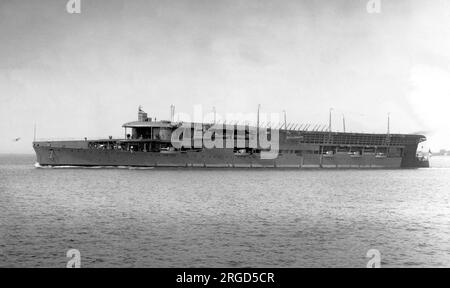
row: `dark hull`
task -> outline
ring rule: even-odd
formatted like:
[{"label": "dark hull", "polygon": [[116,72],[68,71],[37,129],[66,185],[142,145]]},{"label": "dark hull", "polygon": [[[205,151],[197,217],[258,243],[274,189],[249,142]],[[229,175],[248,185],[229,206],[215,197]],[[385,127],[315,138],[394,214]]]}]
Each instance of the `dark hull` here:
[{"label": "dark hull", "polygon": [[170,153],[150,152],[136,152],[112,150],[104,150],[80,148],[63,148],[61,147],[35,146],[37,161],[40,165],[59,166],[125,166],[148,167],[209,167],[238,168],[348,168],[360,169],[361,168],[384,168],[388,169],[414,167],[427,167],[429,162],[413,163],[409,163],[409,166],[402,166],[403,161],[402,157],[388,157],[380,158],[373,155],[362,155],[358,157],[353,157],[346,154],[336,154],[331,157],[317,154],[312,154],[298,155],[294,153],[282,154],[275,159],[267,160],[263,160],[256,154],[252,155],[240,156],[235,155],[231,149],[205,149],[199,152],[191,151],[183,153],[181,152]]}]

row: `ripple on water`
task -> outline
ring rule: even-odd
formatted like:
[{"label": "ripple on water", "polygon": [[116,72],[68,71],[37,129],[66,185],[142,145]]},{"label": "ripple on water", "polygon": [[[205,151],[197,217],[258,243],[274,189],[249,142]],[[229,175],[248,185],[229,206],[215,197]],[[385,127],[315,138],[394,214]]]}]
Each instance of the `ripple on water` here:
[{"label": "ripple on water", "polygon": [[323,267],[343,266],[364,267],[369,259],[365,256],[369,249],[379,249],[383,266],[434,267],[450,266],[450,246],[448,242],[450,216],[448,212],[450,197],[449,171],[442,162],[439,169],[395,170],[352,170],[338,171],[272,170],[118,169],[75,169],[68,167],[61,169],[37,169],[33,167],[34,157],[0,159],[0,217],[2,233],[0,239],[0,267],[38,266],[43,267],[65,267],[67,249],[80,249],[83,267],[141,266],[154,267],[233,267],[300,266]]}]

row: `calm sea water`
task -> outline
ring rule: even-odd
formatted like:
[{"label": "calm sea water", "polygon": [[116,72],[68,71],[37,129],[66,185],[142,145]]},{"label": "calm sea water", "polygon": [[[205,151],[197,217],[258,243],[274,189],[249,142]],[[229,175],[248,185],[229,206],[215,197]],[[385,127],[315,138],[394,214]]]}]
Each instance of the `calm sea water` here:
[{"label": "calm sea water", "polygon": [[432,159],[433,168],[410,170],[203,170],[165,169],[46,169],[34,167],[35,156],[4,156],[0,157],[0,267],[65,267],[67,249],[75,248],[81,252],[81,267],[268,267],[332,267],[336,266],[365,267],[368,260],[365,255],[369,249],[379,249],[383,267],[435,267],[450,266],[450,157],[436,157]]}]

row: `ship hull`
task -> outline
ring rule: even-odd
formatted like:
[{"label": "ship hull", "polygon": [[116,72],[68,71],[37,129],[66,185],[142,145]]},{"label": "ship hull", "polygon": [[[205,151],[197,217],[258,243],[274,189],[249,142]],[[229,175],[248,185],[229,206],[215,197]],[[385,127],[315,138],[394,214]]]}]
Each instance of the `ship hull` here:
[{"label": "ship hull", "polygon": [[232,149],[206,149],[197,152],[195,151],[168,153],[154,152],[135,152],[115,150],[99,150],[95,149],[39,146],[34,147],[37,157],[37,162],[43,166],[123,166],[146,167],[187,167],[210,168],[301,168],[305,169],[312,168],[347,169],[380,168],[389,169],[402,168],[402,157],[391,157],[379,158],[374,155],[362,155],[358,157],[353,157],[346,154],[338,154],[328,157],[318,154],[311,154],[299,155],[294,153],[280,154],[276,159],[260,159],[259,155],[255,154],[251,155],[235,155]]},{"label": "ship hull", "polygon": [[[39,140],[33,142],[38,164],[52,166],[128,166],[151,167],[195,167],[218,168],[316,168],[341,169],[383,168],[387,169],[429,167],[427,158],[417,153],[418,144],[426,140],[426,136],[411,134],[389,134],[345,133],[326,131],[293,130],[256,127],[248,125],[233,125],[164,121],[153,121],[139,108],[138,120],[124,124],[125,138],[108,138],[76,140]],[[127,128],[131,129],[131,133],[127,135]],[[275,156],[273,160],[263,158]]]}]

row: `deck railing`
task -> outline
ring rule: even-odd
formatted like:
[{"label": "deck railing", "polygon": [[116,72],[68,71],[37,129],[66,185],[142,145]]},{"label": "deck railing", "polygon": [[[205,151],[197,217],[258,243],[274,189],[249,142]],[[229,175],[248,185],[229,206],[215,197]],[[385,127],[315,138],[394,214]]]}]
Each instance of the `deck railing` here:
[{"label": "deck railing", "polygon": [[[110,136],[101,136],[99,137],[86,137],[86,140],[83,136],[82,138],[78,137],[73,137],[53,138],[36,138],[35,141],[38,142],[57,141],[86,141],[84,140],[91,141],[106,140],[110,140],[109,137]],[[112,140],[121,140],[125,139],[124,136],[112,136]]]}]

